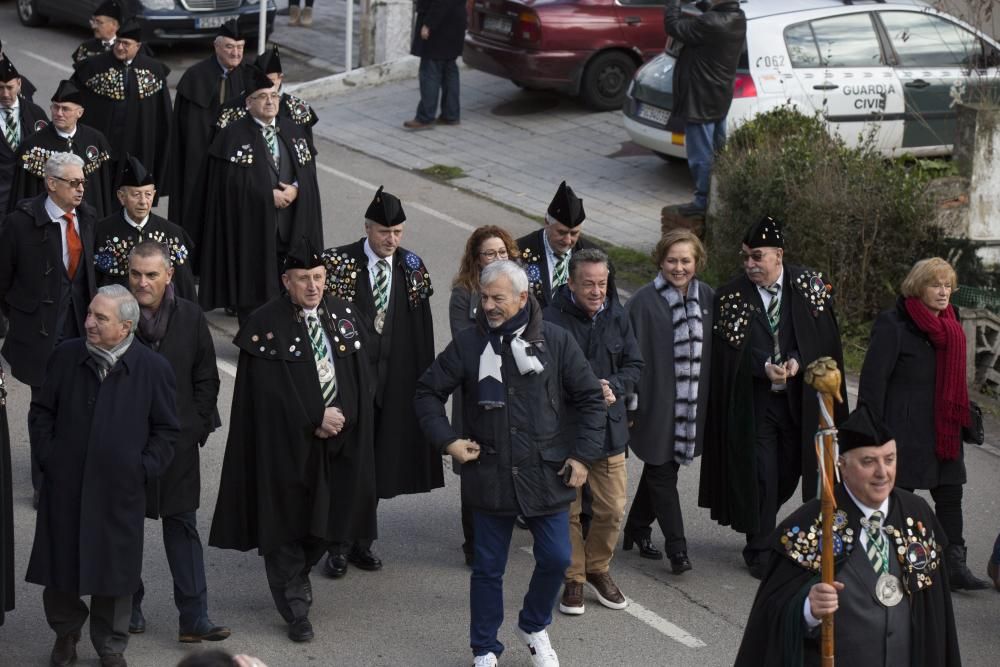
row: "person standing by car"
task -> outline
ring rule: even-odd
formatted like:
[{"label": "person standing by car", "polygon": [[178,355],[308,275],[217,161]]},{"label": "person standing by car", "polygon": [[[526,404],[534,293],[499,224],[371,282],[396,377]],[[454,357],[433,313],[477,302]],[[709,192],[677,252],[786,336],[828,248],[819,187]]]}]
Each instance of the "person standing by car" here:
[{"label": "person standing by car", "polygon": [[744,46],[746,33],[746,18],[737,0],[702,0],[698,6],[710,5],[709,9],[698,16],[683,14],[680,6],[683,0],[667,0],[664,16],[665,29],[668,35],[683,45],[674,71],[673,86],[673,112],[685,121],[685,143],[689,168],[695,185],[694,201],[680,207],[678,212],[686,216],[703,216],[707,208],[707,199],[714,156],[725,141],[726,118],[733,98],[733,86],[737,65]]},{"label": "person standing by car", "polygon": [[[420,98],[415,117],[403,123],[405,128],[415,130],[431,127],[435,123],[446,125],[456,125],[460,122],[458,57],[462,54],[467,20],[464,0],[416,0],[416,18],[411,49],[411,54],[420,57],[419,76]],[[441,115],[436,116],[440,98]]]},{"label": "person standing by car", "polygon": [[935,512],[948,540],[945,555],[950,586],[954,590],[978,590],[988,588],[989,584],[973,575],[966,563],[962,507],[963,487],[967,480],[962,439],[962,426],[969,424],[969,402],[966,381],[966,339],[956,309],[949,302],[957,283],[956,273],[948,262],[936,257],[918,261],[901,284],[901,294],[894,308],[880,314],[874,324],[859,383],[859,399],[873,408],[896,438],[900,450],[896,485],[907,490],[929,489],[935,504]]}]

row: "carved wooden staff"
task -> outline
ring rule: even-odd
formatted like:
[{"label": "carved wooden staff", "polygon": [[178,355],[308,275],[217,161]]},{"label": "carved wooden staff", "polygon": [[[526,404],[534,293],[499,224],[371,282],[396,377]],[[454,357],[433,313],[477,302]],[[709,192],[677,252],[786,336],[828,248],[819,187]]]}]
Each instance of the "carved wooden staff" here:
[{"label": "carved wooden staff", "polygon": [[[829,357],[821,357],[807,367],[804,380],[816,390],[819,403],[819,428],[815,441],[819,473],[822,521],[822,544],[821,573],[823,582],[832,585],[834,581],[833,518],[836,505],[834,497],[834,480],[837,475],[836,462],[836,430],[833,418],[834,400],[841,404],[844,400],[840,393],[841,375],[835,360]],[[834,614],[829,614],[822,619],[821,638],[821,667],[834,667]]]}]

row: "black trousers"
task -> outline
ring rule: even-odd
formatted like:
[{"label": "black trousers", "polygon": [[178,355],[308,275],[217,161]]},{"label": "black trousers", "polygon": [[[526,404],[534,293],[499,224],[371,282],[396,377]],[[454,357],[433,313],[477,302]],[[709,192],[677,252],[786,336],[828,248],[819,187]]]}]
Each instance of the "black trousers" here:
[{"label": "black trousers", "polygon": [[124,653],[128,643],[128,629],[131,607],[131,595],[112,597],[91,595],[89,610],[78,594],[62,592],[46,587],[43,591],[43,605],[47,622],[59,638],[73,633],[78,636],[83,625],[90,616],[90,634],[92,643],[99,656]]},{"label": "black trousers", "polygon": [[[182,632],[197,632],[199,623],[208,618],[207,601],[207,587],[202,546],[197,527],[196,511],[192,511],[169,516],[162,517],[163,543],[174,586],[174,601],[179,613],[179,627]],[[140,587],[133,596],[132,603],[135,608],[140,606],[144,596],[144,587],[140,581]]]},{"label": "black trousers", "polygon": [[772,392],[768,395],[766,406],[757,411],[758,416],[763,414],[763,419],[758,418],[756,437],[755,459],[757,468],[759,530],[746,535],[747,545],[743,552],[745,561],[749,564],[767,557],[771,548],[769,539],[776,525],[776,518],[779,508],[793,496],[801,477],[802,453],[800,418],[792,414],[785,394]]},{"label": "black trousers", "polygon": [[[42,482],[42,473],[37,460],[37,438],[36,430],[33,423],[33,414],[29,408],[28,415],[28,426],[29,446],[31,466],[31,477],[33,490],[37,491],[40,490]],[[35,401],[43,388],[40,386],[32,386],[30,389],[30,395],[31,401]]]},{"label": "black trousers", "polygon": [[291,623],[294,619],[307,617],[313,599],[309,573],[330,546],[326,541],[311,537],[307,537],[281,546],[274,551],[264,555],[265,570],[270,590],[277,609],[285,621]]},{"label": "black trousers", "polygon": [[638,538],[650,536],[652,521],[657,520],[665,539],[665,549],[668,556],[672,556],[687,550],[682,513],[677,486],[680,465],[672,460],[660,465],[644,464],[638,486],[625,525],[625,530]]},{"label": "black trousers", "polygon": [[[935,505],[935,513],[946,535],[949,545],[964,546],[964,522],[962,510],[962,504],[964,489],[964,484],[945,484],[929,490]],[[900,487],[911,492],[915,489]]]}]

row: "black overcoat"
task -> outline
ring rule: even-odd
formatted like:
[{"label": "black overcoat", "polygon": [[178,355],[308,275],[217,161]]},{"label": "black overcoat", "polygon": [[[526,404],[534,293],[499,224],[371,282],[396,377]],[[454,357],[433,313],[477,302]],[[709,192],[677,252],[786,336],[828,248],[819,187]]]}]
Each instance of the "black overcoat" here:
[{"label": "black overcoat", "polygon": [[[22,201],[16,210],[7,216],[0,231],[0,308],[9,320],[10,326],[1,351],[10,365],[13,376],[29,386],[40,387],[45,377],[46,363],[61,334],[57,329],[60,287],[66,271],[63,262],[60,226],[51,221],[45,207],[46,194]],[[94,264],[95,219],[92,207],[84,202],[76,209],[83,252],[79,270],[84,272],[82,289],[86,291],[86,303],[80,303],[78,311],[67,315],[76,318],[77,330],[82,332],[87,308],[96,291]]]},{"label": "black overcoat", "polygon": [[[541,321],[539,312],[521,337],[533,342],[534,353],[545,369],[539,374],[520,375],[508,342],[503,345],[501,371],[503,384],[507,391],[505,407],[487,410],[478,404],[479,361],[487,340],[483,323],[460,332],[419,379],[414,400],[421,427],[435,456],[441,453],[460,436],[449,424],[444,405],[455,388],[462,388],[465,436],[481,445],[480,458],[461,465],[463,504],[489,514],[535,517],[565,511],[576,497],[576,489],[566,485],[558,472],[569,457],[588,465],[604,456],[603,450],[606,410],[600,383],[570,333],[550,322]],[[560,430],[567,425],[563,399],[575,406],[575,438],[560,438]]]},{"label": "black overcoat", "polygon": [[329,542],[347,543],[376,537],[376,504],[372,441],[374,427],[369,370],[366,358],[367,335],[350,303],[326,296],[319,316],[333,349],[339,405],[347,420],[341,433],[330,439],[317,438],[313,432],[321,424],[325,408],[306,327],[299,310],[287,297],[277,297],[252,313],[234,340],[240,351],[228,439],[209,544],[215,547],[245,551],[255,548],[265,555],[284,544],[311,536]]},{"label": "black overcoat", "polygon": [[[2,131],[0,131],[0,212],[5,212],[13,208],[18,202],[9,203],[9,199],[13,196],[12,184],[15,172],[18,166],[17,149],[11,147]],[[48,119],[41,107],[32,102],[22,94],[19,98],[20,141],[23,142],[36,132],[45,128],[48,124]]]},{"label": "black overcoat", "polygon": [[[820,500],[811,500],[785,519],[775,531],[768,569],[757,592],[735,663],[737,667],[785,667],[789,665],[819,666],[819,634],[806,634],[803,607],[809,588],[820,580],[819,573],[807,566],[813,561],[819,569],[822,557],[814,547],[797,539],[795,535],[814,529],[820,516]],[[933,558],[926,552],[923,569],[908,569],[905,559],[914,549],[898,554],[895,541],[890,538],[890,557],[898,560],[910,613],[910,667],[957,667],[961,661],[950,590],[943,553],[947,540],[934,513],[923,499],[898,488],[891,493],[886,524],[896,527],[907,544],[911,536],[924,545],[937,544]],[[845,627],[835,614],[835,636],[842,649],[837,651],[837,663],[862,666],[903,667],[899,661],[883,661],[879,651],[885,640],[869,627]],[[859,550],[862,513],[841,484],[835,489],[838,511],[846,514],[843,527],[837,534],[842,548],[835,565],[838,581],[849,555],[847,547]],[[929,587],[918,581],[918,575],[929,578]],[[843,531],[849,528],[853,533],[849,543]],[[878,605],[872,593],[868,598],[869,604]],[[925,528],[929,535],[920,534],[919,526]],[[843,655],[853,650],[854,656]]]},{"label": "black overcoat", "polygon": [[[634,330],[642,357],[645,363],[636,390],[638,398],[637,409],[631,414],[632,422],[629,446],[639,459],[651,465],[661,465],[674,460],[674,403],[676,391],[673,338],[673,321],[670,305],[657,290],[652,282],[636,291],[625,307]],[[714,290],[705,283],[698,281],[698,298],[702,313],[703,336],[696,418],[695,456],[701,455],[708,412],[708,399],[711,371],[712,346],[715,342],[712,334]]]},{"label": "black overcoat", "polygon": [[927,335],[915,325],[900,297],[895,307],[880,314],[874,322],[870,342],[860,376],[859,398],[877,412],[897,442],[898,454],[896,485],[903,488],[932,489],[942,485],[965,484],[967,477],[964,456],[964,444],[960,444],[957,460],[942,462],[936,456],[935,394],[936,382],[936,351]]},{"label": "black overcoat", "polygon": [[[186,226],[198,250],[199,302],[206,311],[221,307],[256,308],[279,294],[278,226],[270,173],[274,167],[259,125],[249,114],[218,133],[210,148],[205,186],[212,197],[207,198],[201,230],[189,217]],[[305,235],[316,248],[323,247],[322,211],[314,156],[316,152],[300,127],[279,116],[276,120],[282,160],[290,160],[293,172],[292,182],[298,181],[298,196],[291,206],[291,217],[285,242],[290,244]]]},{"label": "black overcoat", "polygon": [[145,481],[160,475],[170,463],[179,428],[176,415],[174,374],[167,361],[139,342],[134,341],[102,382],[83,339],[72,339],[60,345],[51,356],[45,384],[31,405],[37,460],[44,474],[37,516],[35,536],[26,580],[58,591],[82,595],[118,596],[130,595],[139,587],[144,533]]},{"label": "black overcoat", "polygon": [[428,270],[419,256],[404,248],[398,248],[391,261],[393,271],[389,306],[382,334],[378,334],[374,328],[375,308],[363,239],[349,245],[324,251],[323,257],[327,267],[327,292],[353,301],[372,344],[368,347],[369,359],[376,380],[375,395],[376,422],[375,439],[376,476],[379,498],[391,498],[400,495],[426,492],[444,486],[442,459],[428,448],[413,408],[413,397],[418,379],[434,359],[433,319],[428,301],[433,291]]},{"label": "black overcoat", "polygon": [[[431,60],[454,60],[462,54],[467,23],[465,0],[416,0],[415,7],[414,33],[411,48],[412,55]],[[423,26],[429,27],[429,38],[425,40],[421,38],[420,33]]]},{"label": "black overcoat", "polygon": [[[521,252],[520,262],[528,275],[530,290],[543,309],[550,303],[552,296],[551,280],[543,237],[545,231],[544,227],[520,238],[516,242]],[[614,264],[609,262],[608,294],[611,299],[617,300],[618,296],[614,278],[615,274]],[[573,250],[580,250],[598,247],[581,235]]]},{"label": "black overcoat", "polygon": [[220,383],[213,341],[204,313],[196,303],[183,298],[175,298],[165,334],[157,344],[142,339],[137,330],[137,337],[165,358],[173,369],[176,381],[176,409],[180,430],[174,449],[174,457],[163,475],[147,482],[147,518],[157,518],[196,510],[200,505],[200,463],[199,450],[219,423],[216,406]]},{"label": "black overcoat", "polygon": [[44,180],[44,166],[49,157],[55,152],[72,152],[84,161],[83,171],[87,182],[84,198],[94,208],[97,218],[104,218],[120,206],[113,194],[111,148],[106,138],[98,130],[79,123],[71,142],[57,135],[55,126],[50,124],[21,143],[18,150],[17,167],[13,176],[12,191],[6,211],[12,211],[20,200],[36,196],[47,192]]},{"label": "black overcoat", "polygon": [[[740,532],[757,532],[758,483],[755,456],[756,428],[755,404],[759,410],[771,388],[764,372],[764,363],[773,348],[767,317],[756,286],[743,274],[716,290],[713,306],[713,336],[708,411],[700,474],[699,506],[710,508],[713,519]],[[814,439],[818,426],[818,402],[816,392],[804,382],[805,368],[820,356],[833,357],[840,369],[844,368],[839,328],[833,308],[832,289],[820,272],[787,264],[784,268],[780,330],[785,357],[798,359],[800,371],[788,384],[786,392],[791,414],[800,416],[802,456],[801,472],[803,501],[815,497],[817,489],[817,468]],[[834,419],[838,423],[847,417],[846,401],[835,405]],[[841,395],[846,398],[846,383],[842,378]]]},{"label": "black overcoat", "polygon": [[[312,127],[318,122],[318,117],[310,104],[301,98],[289,93],[282,92],[278,116],[292,121],[302,129],[311,144],[314,140]],[[246,107],[246,95],[243,94],[226,101],[221,108],[212,128],[214,134],[248,114]]]},{"label": "black overcoat", "polygon": [[15,605],[14,560],[14,526],[11,459],[9,429],[6,406],[6,389],[4,371],[0,367],[0,626],[4,621],[5,612],[13,610]]},{"label": "black overcoat", "polygon": [[149,240],[156,241],[168,247],[174,269],[173,282],[177,296],[197,302],[197,292],[190,259],[193,248],[189,235],[178,225],[151,212],[141,232],[127,222],[124,217],[124,210],[120,209],[115,213],[97,222],[95,238],[95,268],[98,285],[119,284],[128,288],[128,253],[138,243]]},{"label": "black overcoat", "polygon": [[[543,312],[544,319],[568,331],[582,350],[596,377],[607,380],[617,400],[606,408],[606,424],[603,456],[607,458],[623,453],[629,444],[629,432],[626,414],[626,396],[634,392],[644,364],[630,321],[620,303],[609,299],[604,310],[593,319],[573,302],[568,285],[563,285],[557,290],[552,302]],[[572,441],[575,436],[575,409],[572,402],[565,401],[562,436]]]}]

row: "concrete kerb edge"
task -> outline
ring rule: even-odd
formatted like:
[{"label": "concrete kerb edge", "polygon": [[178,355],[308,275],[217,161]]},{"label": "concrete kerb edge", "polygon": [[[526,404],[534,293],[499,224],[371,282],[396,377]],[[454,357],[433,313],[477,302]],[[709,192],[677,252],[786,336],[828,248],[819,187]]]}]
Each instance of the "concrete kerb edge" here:
[{"label": "concrete kerb edge", "polygon": [[400,59],[336,74],[288,86],[287,90],[310,102],[363,88],[372,87],[387,83],[415,78],[419,68],[419,57],[407,56]]}]

